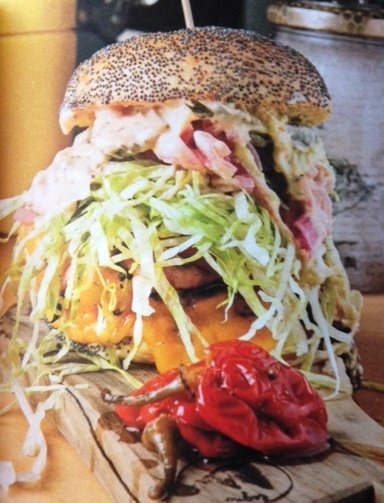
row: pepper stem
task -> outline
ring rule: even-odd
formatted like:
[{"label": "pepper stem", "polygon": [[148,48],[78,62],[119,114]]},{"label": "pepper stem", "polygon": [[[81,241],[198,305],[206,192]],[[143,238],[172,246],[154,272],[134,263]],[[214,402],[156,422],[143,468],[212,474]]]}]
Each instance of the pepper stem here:
[{"label": "pepper stem", "polygon": [[186,389],[185,385],[180,375],[177,375],[174,379],[162,387],[139,394],[121,395],[113,395],[108,388],[101,391],[102,400],[108,403],[121,404],[131,406],[141,406],[156,402],[173,395]]}]

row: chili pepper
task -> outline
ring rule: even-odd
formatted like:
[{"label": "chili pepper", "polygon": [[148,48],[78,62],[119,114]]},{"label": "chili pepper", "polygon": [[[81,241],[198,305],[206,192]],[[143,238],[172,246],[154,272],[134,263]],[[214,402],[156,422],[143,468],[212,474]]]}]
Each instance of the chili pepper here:
[{"label": "chili pepper", "polygon": [[177,461],[177,450],[175,446],[175,438],[174,431],[176,426],[171,417],[166,414],[161,414],[146,425],[143,431],[142,438],[143,445],[149,450],[153,451],[158,454],[163,463],[164,471],[164,475],[163,479],[158,481],[156,485],[149,490],[149,496],[155,499],[163,497],[168,494],[176,475]]},{"label": "chili pepper", "polygon": [[[148,441],[149,425],[163,415],[169,418],[164,424],[176,426],[182,438],[200,452],[202,456],[211,458],[226,457],[234,454],[239,447],[251,448],[266,455],[285,454],[306,455],[323,450],[327,444],[327,414],[323,400],[300,372],[278,361],[266,351],[250,342],[240,341],[226,341],[210,345],[204,361],[159,375],[128,396],[112,396],[107,389],[103,394],[104,400],[116,404],[115,412],[127,425],[140,429],[146,428]],[[160,445],[168,465],[168,474],[175,472],[169,466],[176,461],[167,459],[167,449]],[[162,439],[167,437],[163,431]]]}]

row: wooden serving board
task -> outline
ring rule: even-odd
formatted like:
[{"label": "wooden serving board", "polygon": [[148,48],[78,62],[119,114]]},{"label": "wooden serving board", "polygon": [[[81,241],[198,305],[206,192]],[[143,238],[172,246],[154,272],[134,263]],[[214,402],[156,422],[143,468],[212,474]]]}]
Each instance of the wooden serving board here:
[{"label": "wooden serving board", "polygon": [[[351,398],[347,397],[327,403],[331,447],[326,453],[310,458],[288,461],[276,460],[276,465],[261,461],[240,460],[226,467],[212,464],[198,465],[188,465],[184,470],[174,494],[170,499],[171,503],[230,502],[259,502],[279,501],[301,503],[311,502],[324,503],[332,502],[357,503],[384,502],[384,429],[363,412]],[[162,472],[162,467],[155,455],[146,450],[140,443],[127,443],[121,440],[118,433],[101,425],[100,418],[112,408],[101,400],[101,389],[108,387],[114,393],[126,393],[130,388],[119,374],[108,372],[70,376],[65,379],[66,390],[61,397],[61,402],[55,413],[55,422],[60,430],[117,503],[134,502],[146,503],[153,502],[148,496],[148,489],[155,484]],[[150,368],[134,367],[134,375],[144,382],[151,374]]]}]

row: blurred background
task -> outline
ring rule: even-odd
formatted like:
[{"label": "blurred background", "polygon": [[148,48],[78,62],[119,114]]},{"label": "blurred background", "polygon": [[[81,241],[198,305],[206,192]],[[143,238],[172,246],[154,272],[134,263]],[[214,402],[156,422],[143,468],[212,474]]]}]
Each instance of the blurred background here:
[{"label": "blurred background", "polygon": [[[79,39],[78,52],[78,61],[82,60],[97,49],[117,39],[122,33],[133,34],[137,31],[165,31],[185,27],[181,2],[180,0],[78,0],[78,35]],[[268,22],[266,11],[269,0],[190,0],[191,7],[196,26],[204,26],[213,25],[237,28],[246,28],[253,29],[263,34],[273,35],[273,25]]]}]

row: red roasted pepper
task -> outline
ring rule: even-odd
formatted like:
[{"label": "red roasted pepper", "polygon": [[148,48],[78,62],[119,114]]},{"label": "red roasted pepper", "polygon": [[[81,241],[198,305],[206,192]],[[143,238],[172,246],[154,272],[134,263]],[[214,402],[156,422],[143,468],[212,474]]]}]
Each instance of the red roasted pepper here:
[{"label": "red roasted pepper", "polygon": [[318,393],[312,389],[303,375],[298,371],[281,363],[264,350],[249,342],[237,341],[227,341],[211,345],[208,349],[206,360],[180,370],[174,370],[158,376],[149,381],[126,398],[117,396],[108,401],[122,402],[115,407],[116,414],[130,426],[141,429],[164,413],[175,422],[182,437],[205,457],[221,457],[233,454],[239,444],[265,454],[309,454],[323,449],[327,442],[327,415],[323,401]]}]

